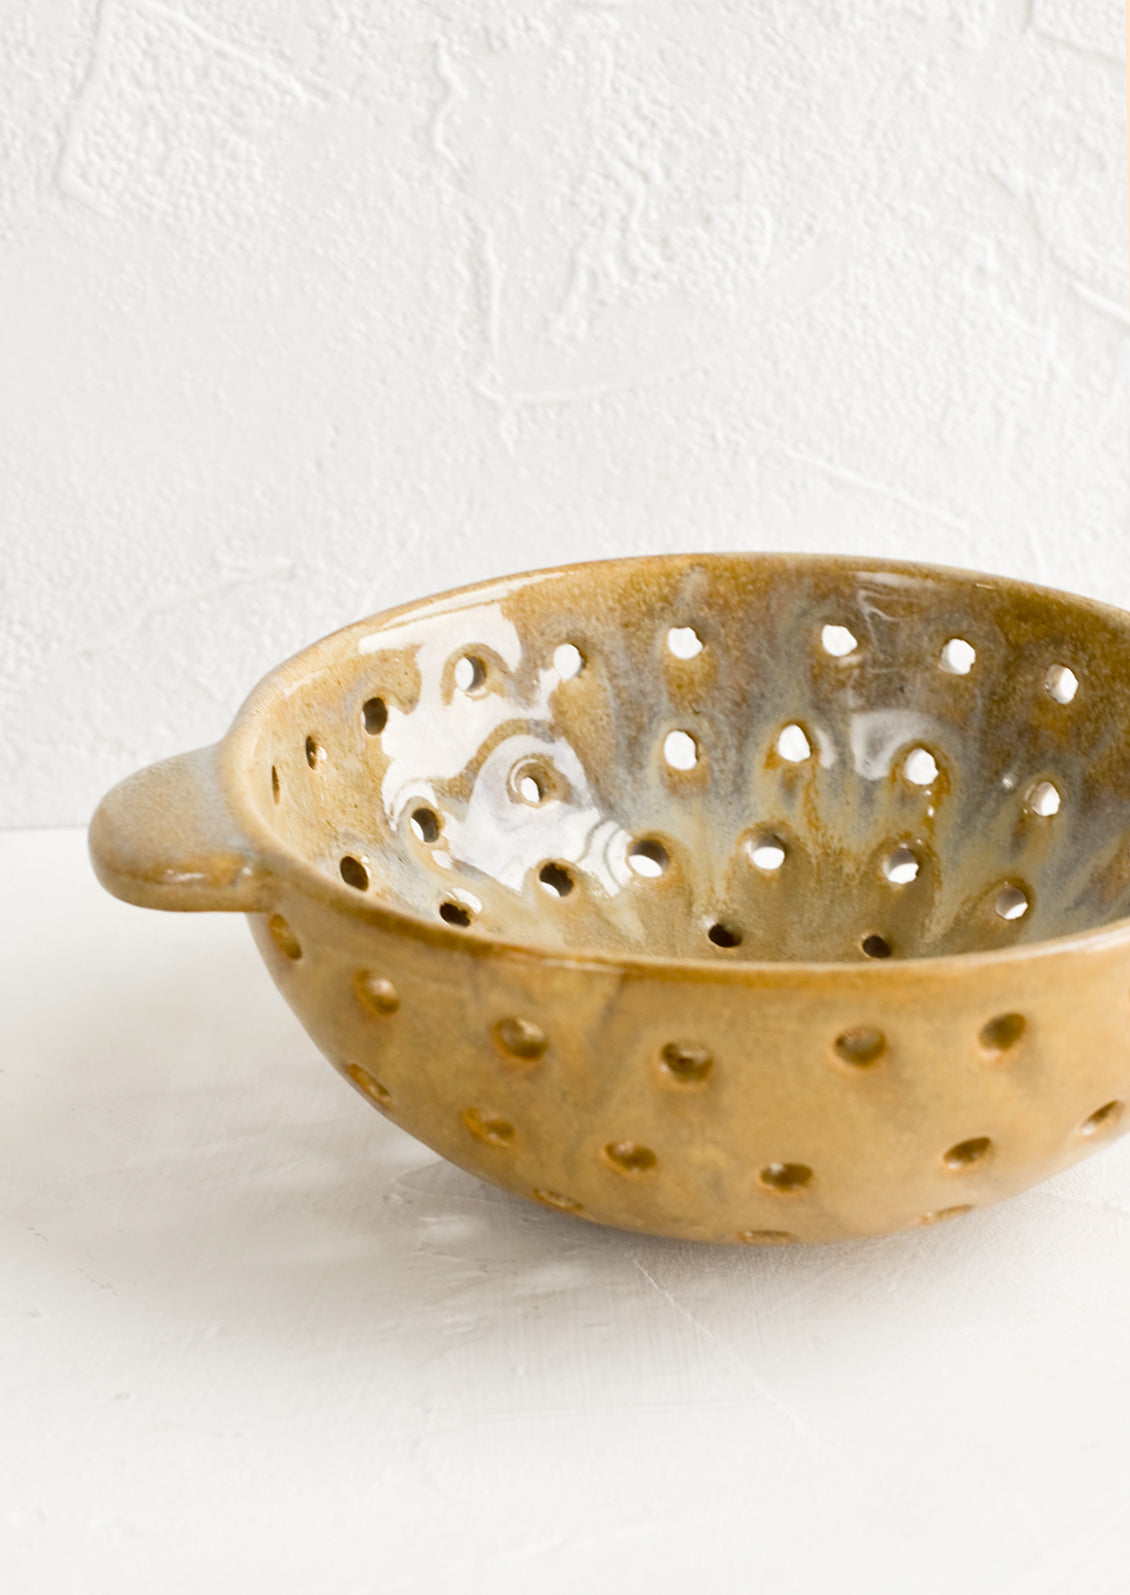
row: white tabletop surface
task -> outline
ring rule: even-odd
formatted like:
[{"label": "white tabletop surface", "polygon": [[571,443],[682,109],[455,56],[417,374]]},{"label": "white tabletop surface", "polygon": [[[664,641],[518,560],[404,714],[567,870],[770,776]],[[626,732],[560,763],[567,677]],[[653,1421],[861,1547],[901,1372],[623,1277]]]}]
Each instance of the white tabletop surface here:
[{"label": "white tabletop surface", "polygon": [[1130,1585],[1130,1140],[996,1211],[880,1241],[770,1253],[662,1242],[599,1229],[516,1201],[448,1165],[377,1115],[323,1063],[275,991],[240,918],[149,914],[114,902],[92,880],[80,831],[0,835],[3,883],[0,1087],[0,1586],[14,1595],[177,1595],[183,1591],[318,1595],[575,1595],[780,1595],[823,1590],[874,1595],[1124,1595]]}]

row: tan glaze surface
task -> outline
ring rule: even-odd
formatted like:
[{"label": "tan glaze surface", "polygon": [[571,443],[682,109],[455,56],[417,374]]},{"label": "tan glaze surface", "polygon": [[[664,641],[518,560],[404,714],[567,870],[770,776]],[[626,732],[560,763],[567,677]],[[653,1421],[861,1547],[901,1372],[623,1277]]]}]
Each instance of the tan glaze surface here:
[{"label": "tan glaze surface", "polygon": [[94,865],[110,891],[145,906],[245,910],[274,979],[320,1049],[381,1111],[457,1164],[502,1187],[603,1224],[705,1240],[764,1244],[841,1239],[946,1218],[1013,1194],[1112,1140],[1130,1120],[1130,615],[1028,585],[937,568],[821,558],[721,554],[615,561],[509,578],[392,611],[337,632],[280,667],[255,690],[222,743],[141,772],[107,795],[90,828]]}]

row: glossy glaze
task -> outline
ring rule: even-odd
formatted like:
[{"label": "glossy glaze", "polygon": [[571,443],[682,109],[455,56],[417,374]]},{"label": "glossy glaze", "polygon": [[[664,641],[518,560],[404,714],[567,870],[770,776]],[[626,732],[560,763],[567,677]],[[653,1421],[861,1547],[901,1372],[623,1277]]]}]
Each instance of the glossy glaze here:
[{"label": "glossy glaze", "polygon": [[1009,1194],[1103,1143],[1124,1128],[1130,1069],[1123,1041],[1130,976],[1130,618],[1085,601],[968,573],[825,559],[701,556],[621,561],[518,577],[430,600],[345,629],[280,667],[253,694],[223,744],[136,777],[108,798],[91,828],[95,861],[111,890],[154,906],[243,908],[279,985],[325,1053],[374,1104],[458,1163],[519,1193],[602,1222],[714,1240],[828,1239],[936,1220]]},{"label": "glossy glaze", "polygon": [[[318,677],[291,695],[295,723],[275,726],[258,758],[275,768],[277,792],[260,812],[279,837],[335,880],[341,873],[410,911],[432,918],[454,903],[480,932],[544,945],[697,958],[843,960],[863,958],[866,937],[879,937],[896,957],[1007,946],[1111,922],[1130,914],[1130,757],[1123,732],[1127,688],[1124,638],[1068,625],[1057,597],[1019,605],[1009,587],[900,572],[693,560],[609,569],[598,605],[583,573],[515,580],[352,633],[335,664],[339,694],[327,700]],[[1049,672],[1069,666],[1079,685],[1067,704],[1048,691]],[[365,731],[364,702],[384,704],[381,729]],[[575,675],[558,667],[563,647],[582,662]]]}]

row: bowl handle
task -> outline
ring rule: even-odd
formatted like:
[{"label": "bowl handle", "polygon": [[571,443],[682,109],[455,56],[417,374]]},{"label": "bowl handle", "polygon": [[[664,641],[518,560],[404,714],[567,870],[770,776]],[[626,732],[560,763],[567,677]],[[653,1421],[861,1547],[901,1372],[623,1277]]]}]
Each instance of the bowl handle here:
[{"label": "bowl handle", "polygon": [[95,875],[112,894],[135,905],[170,910],[222,910],[257,912],[270,906],[270,875],[252,852],[228,810],[218,773],[218,743],[161,761],[126,778],[102,799],[89,826],[88,842]]}]

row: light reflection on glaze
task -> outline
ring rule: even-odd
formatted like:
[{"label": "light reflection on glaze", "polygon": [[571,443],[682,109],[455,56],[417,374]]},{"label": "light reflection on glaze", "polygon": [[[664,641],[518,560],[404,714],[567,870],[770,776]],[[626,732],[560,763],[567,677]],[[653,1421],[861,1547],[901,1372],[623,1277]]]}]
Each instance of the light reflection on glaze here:
[{"label": "light reflection on glaze", "polygon": [[[610,897],[633,881],[626,854],[631,835],[608,819],[592,799],[584,766],[572,745],[554,733],[551,700],[562,679],[554,667],[536,671],[534,690],[524,696],[487,689],[476,697],[456,690],[447,700],[442,687],[447,665],[458,655],[491,649],[516,674],[522,659],[522,642],[515,626],[492,601],[458,611],[457,621],[436,625],[436,617],[448,613],[446,605],[363,639],[359,650],[370,655],[393,649],[414,651],[421,682],[420,702],[412,715],[391,714],[381,740],[388,760],[379,796],[384,819],[393,835],[402,827],[406,812],[424,800],[445,812],[442,837],[431,853],[440,868],[459,866],[485,875],[520,893],[535,862],[552,858],[577,865]],[[537,807],[513,800],[508,784],[513,768],[530,757],[544,760],[564,778],[567,798],[551,797]],[[477,764],[473,787],[463,815],[451,812],[438,788]],[[500,730],[514,722],[515,732],[495,742]]]},{"label": "light reflection on glaze", "polygon": [[[555,859],[580,865],[607,894],[613,895],[623,883],[607,865],[608,830],[622,839],[621,853],[626,851],[628,834],[606,820],[589,796],[584,770],[572,746],[559,739],[547,742],[520,733],[495,747],[481,766],[465,818],[450,821],[450,849],[453,857],[468,867],[485,872],[517,892],[521,890],[534,860]],[[538,807],[515,801],[508,795],[509,776],[513,766],[535,752],[549,760],[568,781],[569,795],[565,800],[551,797]]]},{"label": "light reflection on glaze", "polygon": [[886,708],[852,713],[850,727],[850,742],[856,773],[864,779],[879,781],[885,779],[904,752],[920,743],[928,744],[940,728],[937,722],[918,712],[901,708]]},{"label": "light reflection on glaze", "polygon": [[[269,819],[336,881],[344,853],[364,859],[373,891],[434,920],[444,899],[476,906],[475,929],[523,940],[710,958],[859,957],[866,937],[883,935],[897,956],[1009,944],[1130,913],[1130,753],[1110,694],[1082,691],[1077,702],[1059,706],[1043,688],[1050,666],[1071,657],[1085,687],[1128,652],[1121,633],[1101,643],[1064,630],[1071,613],[1057,602],[1017,601],[993,582],[855,568],[832,560],[808,568],[753,555],[650,560],[506,579],[468,593],[445,594],[353,634],[329,689],[312,673],[290,679],[296,746],[277,745],[266,763],[282,765],[284,802]],[[1005,878],[1030,888],[1032,907],[1021,923],[1002,922],[991,907]],[[911,844],[922,865],[914,881],[893,891],[880,865],[899,843]],[[1034,823],[1023,798],[1042,779],[1063,792],[1063,812]],[[758,870],[743,843],[756,834],[781,837],[786,855],[778,871]],[[964,677],[940,668],[941,649],[957,635],[976,649],[977,671]],[[672,729],[691,735],[702,755],[690,769],[672,769],[662,751]],[[844,625],[858,641],[849,664],[830,660],[820,638],[827,624]],[[656,840],[668,864],[648,878],[628,862],[633,841]],[[919,747],[936,758],[940,779],[919,787],[906,779],[906,756]],[[774,752],[783,726],[802,727],[812,754],[795,764]],[[525,763],[555,772],[542,801],[524,801],[518,781]],[[486,679],[469,692],[454,687],[454,663],[465,654],[486,661]],[[426,802],[442,819],[434,842],[412,833],[410,813]],[[568,867],[575,887],[558,897],[537,878],[544,863]],[[586,661],[578,678],[565,680],[551,661],[566,642]],[[365,734],[360,705],[374,695],[388,702],[381,732]],[[314,774],[301,757],[301,738],[315,730],[329,755]],[[669,633],[690,626],[703,645],[691,658],[672,655]],[[347,741],[335,740],[333,690],[351,693]],[[742,933],[734,947],[714,946],[708,932],[720,923]],[[1087,801],[1096,759],[1101,767],[1101,802]]]},{"label": "light reflection on glaze", "polygon": [[421,682],[419,704],[411,714],[391,713],[381,739],[388,762],[380,796],[387,815],[397,815],[411,795],[419,793],[419,771],[428,769],[431,781],[451,780],[471,764],[487,739],[515,716],[517,707],[510,696],[489,689],[474,697],[455,689],[449,703],[444,699],[444,670],[455,657],[478,648],[494,650],[512,672],[519,666],[522,649],[517,630],[495,605],[480,605],[454,622],[438,626],[428,620],[398,623],[384,638],[379,634],[365,640],[365,653],[379,653],[383,644],[387,651],[411,651],[415,656]]},{"label": "light reflection on glaze", "polygon": [[[539,577],[524,575],[501,578],[495,583],[478,588],[471,594],[459,592],[439,595],[412,605],[410,612],[381,623],[379,628],[360,638],[357,644],[357,654],[365,655],[404,645],[406,640],[417,636],[431,628],[439,617],[457,614],[464,620],[473,614],[489,626],[492,612],[502,618],[500,605],[513,595],[534,584],[547,590],[563,573],[551,571]],[[458,648],[461,639],[470,639],[473,632],[461,624],[453,647]],[[485,635],[479,641],[489,641]]]}]

